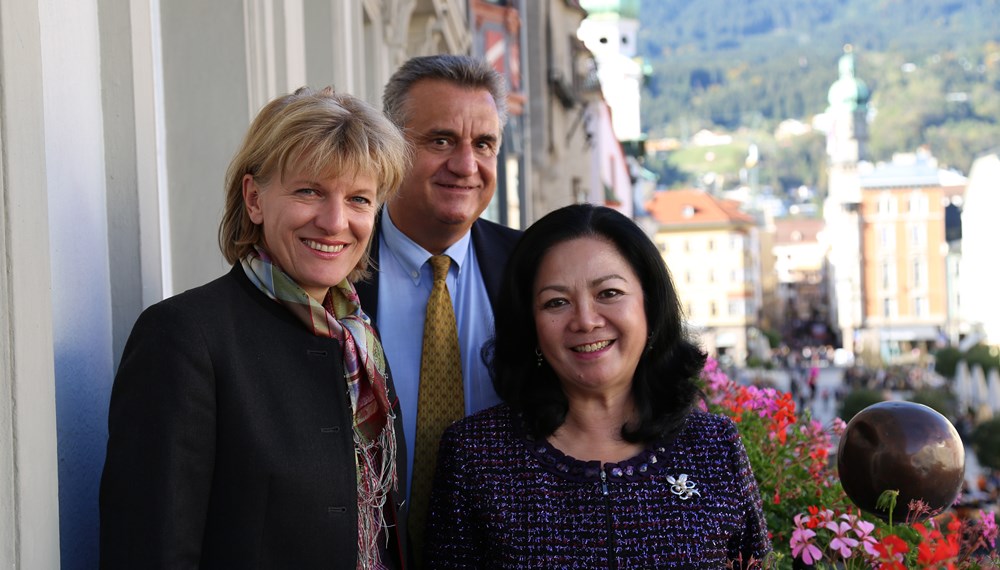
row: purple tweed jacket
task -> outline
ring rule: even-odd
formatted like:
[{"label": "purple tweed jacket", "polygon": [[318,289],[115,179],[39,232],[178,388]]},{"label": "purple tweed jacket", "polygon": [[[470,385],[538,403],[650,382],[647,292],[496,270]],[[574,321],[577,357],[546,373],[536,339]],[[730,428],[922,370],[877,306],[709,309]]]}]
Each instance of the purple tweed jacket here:
[{"label": "purple tweed jacket", "polygon": [[427,557],[430,568],[448,569],[531,568],[756,568],[770,548],[759,492],[738,432],[730,418],[704,413],[691,414],[680,432],[669,441],[655,443],[634,458],[614,465],[580,461],[563,454],[544,441],[533,441],[523,433],[507,405],[500,405],[454,423],[443,436],[431,504]]}]

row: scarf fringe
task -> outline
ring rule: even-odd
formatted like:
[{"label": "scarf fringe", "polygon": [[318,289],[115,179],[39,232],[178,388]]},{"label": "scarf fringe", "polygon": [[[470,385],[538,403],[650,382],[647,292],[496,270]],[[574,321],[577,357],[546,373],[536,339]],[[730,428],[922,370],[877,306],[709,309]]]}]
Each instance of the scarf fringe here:
[{"label": "scarf fringe", "polygon": [[359,474],[358,505],[358,570],[374,570],[381,567],[380,563],[378,539],[380,533],[385,529],[386,547],[390,539],[389,526],[385,520],[385,505],[390,496],[390,492],[397,488],[396,459],[396,439],[394,431],[394,416],[389,414],[385,427],[376,441],[366,441],[355,431],[355,443]]}]

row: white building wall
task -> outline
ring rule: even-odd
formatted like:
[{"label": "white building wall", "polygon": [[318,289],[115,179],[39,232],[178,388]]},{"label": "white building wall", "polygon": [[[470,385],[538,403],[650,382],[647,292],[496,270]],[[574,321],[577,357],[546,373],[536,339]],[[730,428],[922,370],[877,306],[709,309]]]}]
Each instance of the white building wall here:
[{"label": "white building wall", "polygon": [[827,252],[832,280],[830,291],[831,320],[839,330],[844,348],[854,350],[854,333],[864,325],[863,310],[861,262],[860,258],[861,246],[860,222],[858,210],[860,201],[860,183],[856,168],[835,166],[829,171],[829,194],[823,205],[823,217],[825,225],[821,246]]},{"label": "white building wall", "polygon": [[643,75],[640,64],[635,60],[638,22],[632,19],[619,17],[613,14],[600,14],[584,19],[578,31],[578,36],[595,56],[598,67],[598,74],[605,99],[611,108],[614,133],[619,140],[639,140],[642,135],[639,108]]},{"label": "white building wall", "polygon": [[610,107],[603,101],[597,101],[588,105],[588,127],[591,133],[591,142],[595,149],[595,159],[591,164],[590,180],[592,185],[587,198],[587,202],[612,207],[631,218],[634,211],[632,184],[625,156],[620,142],[614,133]]},{"label": "white building wall", "polygon": [[986,337],[984,341],[990,344],[1000,344],[1000,305],[996,298],[996,279],[998,263],[996,245],[1000,240],[1000,228],[995,220],[1000,209],[1000,157],[996,153],[977,158],[971,168],[962,211],[962,236],[958,278],[961,303],[962,321],[982,330]]},{"label": "white building wall", "polygon": [[162,47],[162,105],[168,226],[172,281],[163,295],[168,296],[202,284],[224,273],[227,268],[217,246],[217,230],[224,200],[223,188],[225,171],[256,109],[251,109],[251,86],[247,60],[247,35],[243,2],[199,2],[174,0],[159,3],[160,32]]}]

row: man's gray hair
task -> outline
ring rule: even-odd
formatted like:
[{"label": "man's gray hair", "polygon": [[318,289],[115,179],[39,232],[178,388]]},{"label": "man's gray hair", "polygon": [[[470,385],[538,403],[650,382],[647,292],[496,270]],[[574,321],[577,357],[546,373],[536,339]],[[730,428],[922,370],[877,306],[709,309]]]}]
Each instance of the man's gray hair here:
[{"label": "man's gray hair", "polygon": [[438,55],[414,57],[403,64],[392,76],[386,85],[383,95],[383,110],[386,116],[400,128],[405,127],[409,91],[416,82],[428,79],[442,80],[468,89],[485,89],[490,93],[496,104],[501,130],[507,122],[507,88],[505,78],[484,60],[464,55],[442,54]]}]

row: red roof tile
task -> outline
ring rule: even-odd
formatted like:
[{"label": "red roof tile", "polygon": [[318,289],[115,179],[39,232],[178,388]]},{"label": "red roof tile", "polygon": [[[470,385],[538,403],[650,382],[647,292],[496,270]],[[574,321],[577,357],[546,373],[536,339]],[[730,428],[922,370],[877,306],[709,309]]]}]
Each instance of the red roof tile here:
[{"label": "red roof tile", "polygon": [[645,205],[651,214],[661,225],[699,225],[737,223],[755,223],[755,218],[739,210],[739,203],[733,200],[720,199],[700,190],[690,189],[686,190],[672,190],[655,192],[653,199]]}]

